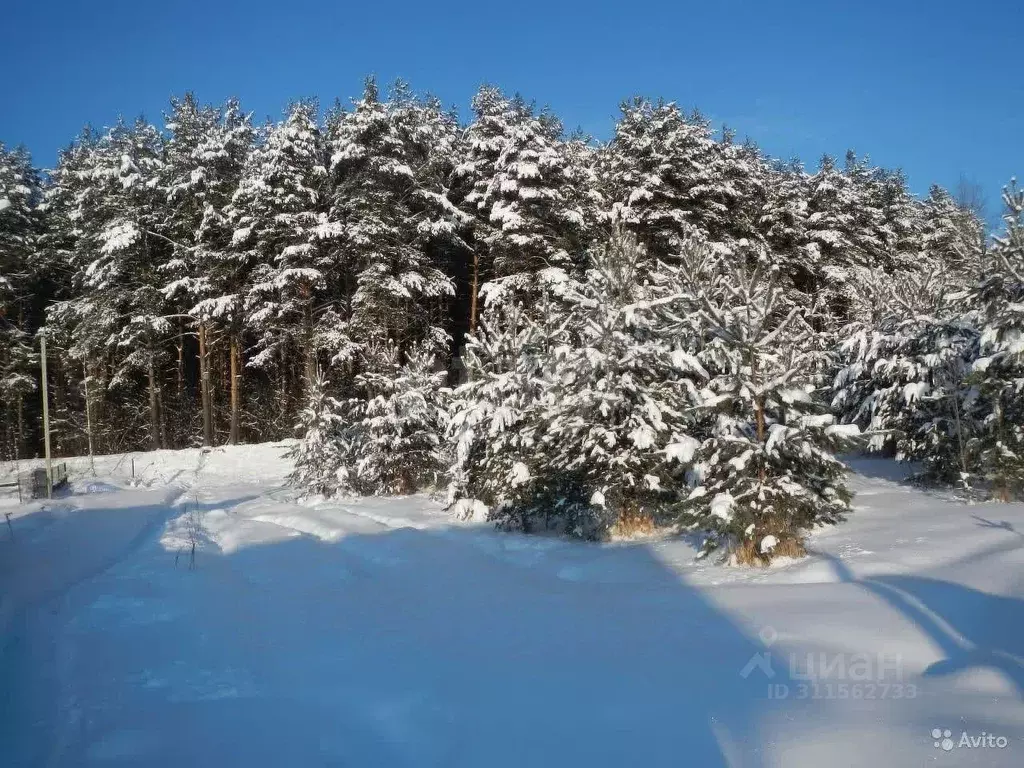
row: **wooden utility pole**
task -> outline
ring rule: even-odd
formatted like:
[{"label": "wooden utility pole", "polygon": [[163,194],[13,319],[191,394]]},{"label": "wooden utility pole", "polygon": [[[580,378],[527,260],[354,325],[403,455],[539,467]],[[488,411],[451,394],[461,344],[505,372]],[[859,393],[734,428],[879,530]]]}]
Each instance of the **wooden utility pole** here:
[{"label": "wooden utility pole", "polygon": [[45,460],[47,481],[47,497],[51,499],[53,482],[51,458],[51,450],[49,420],[47,371],[47,356],[45,336],[45,332],[40,332],[41,354],[41,381],[44,437]]}]

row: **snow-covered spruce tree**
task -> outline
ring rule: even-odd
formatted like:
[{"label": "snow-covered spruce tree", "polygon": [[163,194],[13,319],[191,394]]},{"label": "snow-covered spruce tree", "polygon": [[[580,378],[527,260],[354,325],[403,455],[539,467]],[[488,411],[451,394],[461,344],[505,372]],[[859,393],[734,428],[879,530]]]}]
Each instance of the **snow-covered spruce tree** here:
[{"label": "snow-covered spruce tree", "polygon": [[692,436],[698,392],[706,373],[694,356],[697,342],[684,318],[695,309],[695,297],[676,267],[654,262],[633,236],[616,227],[607,245],[593,252],[590,269],[579,287],[566,294],[568,337],[554,349],[550,382],[537,413],[540,462],[530,472],[547,492],[532,505],[531,512],[544,515],[543,525],[557,524],[561,530],[590,539],[652,530],[655,524],[665,522],[697,442]]},{"label": "snow-covered spruce tree", "polygon": [[694,487],[682,505],[681,522],[712,532],[705,545],[709,549],[725,544],[733,546],[740,561],[763,562],[777,555],[802,553],[802,532],[816,524],[840,521],[848,508],[850,494],[845,485],[845,467],[834,455],[857,427],[836,424],[813,384],[815,346],[811,343],[814,333],[807,319],[811,309],[794,303],[781,287],[778,272],[757,249],[732,264],[719,260],[712,270],[698,268],[692,246],[682,254],[689,278],[696,282],[702,305],[694,317],[705,342],[697,356],[710,377],[701,394],[701,411],[713,419],[710,436],[701,444],[691,476]]},{"label": "snow-covered spruce tree", "polygon": [[447,427],[445,372],[437,369],[434,355],[427,348],[414,348],[407,353],[405,361],[399,364],[398,346],[389,341],[384,349],[372,350],[372,366],[355,377],[355,389],[359,396],[346,402],[346,425],[342,439],[345,449],[344,482],[352,489],[364,494],[406,494],[436,485],[445,468],[443,436]]},{"label": "snow-covered spruce tree", "polygon": [[971,292],[972,303],[979,307],[981,315],[980,358],[974,362],[975,372],[973,379],[981,394],[985,415],[978,446],[980,470],[991,485],[995,497],[1005,501],[1024,492],[1024,190],[1018,190],[1015,181],[1002,195],[1007,210],[1004,215],[1005,233],[995,239],[978,283]]},{"label": "snow-covered spruce tree", "polygon": [[302,438],[289,455],[295,460],[295,468],[288,478],[288,483],[296,488],[303,497],[331,497],[344,487],[346,453],[344,408],[342,403],[328,394],[328,381],[319,373],[312,383],[306,404],[300,413],[297,431],[302,434]]}]

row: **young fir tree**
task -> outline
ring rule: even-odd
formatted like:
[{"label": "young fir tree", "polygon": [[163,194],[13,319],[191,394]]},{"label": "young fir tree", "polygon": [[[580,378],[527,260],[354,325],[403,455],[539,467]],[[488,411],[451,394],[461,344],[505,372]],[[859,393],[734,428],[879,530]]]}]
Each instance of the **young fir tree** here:
[{"label": "young fir tree", "polygon": [[328,394],[328,383],[323,376],[318,374],[312,383],[307,401],[301,412],[297,429],[303,436],[289,456],[295,459],[295,468],[288,478],[288,482],[304,497],[331,497],[344,487],[345,469],[345,456],[343,404]]},{"label": "young fir tree", "polygon": [[528,530],[532,521],[530,511],[535,500],[543,496],[534,485],[534,471],[539,465],[537,437],[537,414],[548,380],[548,369],[556,346],[566,338],[553,302],[546,299],[533,320],[519,303],[488,303],[476,331],[468,337],[462,356],[469,379],[453,392],[448,436],[453,448],[448,498],[458,516],[493,520],[505,529]]},{"label": "young fir tree", "polygon": [[367,494],[408,494],[435,485],[444,470],[443,449],[447,418],[444,383],[445,373],[437,370],[434,357],[428,349],[411,349],[404,363],[398,363],[398,351],[393,343],[386,348],[369,354],[374,366],[356,376],[355,387],[360,397],[351,399],[347,404],[345,441],[347,454],[346,481],[351,488]]},{"label": "young fir tree", "polygon": [[981,320],[980,358],[974,362],[976,380],[987,413],[979,437],[979,459],[982,472],[991,485],[995,496],[1004,502],[1024,491],[1024,192],[1013,183],[1003,194],[1006,209],[1004,234],[995,239],[981,278],[972,291],[972,300],[980,308]]},{"label": "young fir tree", "polygon": [[775,555],[801,553],[803,532],[816,524],[840,521],[849,507],[850,494],[845,485],[845,467],[834,455],[855,427],[837,425],[815,391],[813,330],[807,318],[811,308],[795,304],[781,287],[777,268],[768,264],[764,254],[755,251],[739,262],[718,262],[713,270],[702,269],[690,248],[683,259],[703,305],[693,317],[705,343],[697,356],[710,377],[701,394],[701,410],[712,421],[710,436],[700,445],[692,475],[693,488],[683,505],[682,522],[712,531],[706,545],[710,549],[727,542],[738,548],[740,561],[766,561]]}]

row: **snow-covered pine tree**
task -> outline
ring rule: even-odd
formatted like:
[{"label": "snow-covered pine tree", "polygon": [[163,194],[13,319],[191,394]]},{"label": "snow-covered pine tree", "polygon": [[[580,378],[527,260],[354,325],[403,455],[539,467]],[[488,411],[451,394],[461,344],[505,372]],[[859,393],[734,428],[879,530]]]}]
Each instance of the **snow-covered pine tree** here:
[{"label": "snow-covered pine tree", "polygon": [[812,308],[794,303],[781,286],[777,267],[771,266],[766,254],[752,247],[740,261],[721,261],[709,272],[699,266],[692,246],[682,254],[688,277],[693,280],[703,306],[693,317],[705,341],[697,357],[710,376],[702,395],[702,411],[713,420],[710,436],[700,445],[692,475],[693,489],[682,505],[681,522],[712,532],[705,545],[709,548],[731,543],[740,561],[763,562],[775,556],[802,552],[802,533],[816,524],[837,522],[847,512],[850,494],[845,485],[845,467],[834,455],[856,427],[837,425],[814,387],[815,354],[814,332],[807,318]]},{"label": "snow-covered pine tree", "polygon": [[98,140],[86,143],[78,151],[69,153],[60,181],[68,183],[67,198],[71,204],[67,216],[72,226],[72,258],[74,298],[55,307],[50,316],[67,330],[72,353],[88,363],[106,358],[112,362],[108,387],[123,392],[131,401],[138,388],[139,374],[144,378],[149,407],[120,411],[129,424],[121,433],[148,431],[149,444],[157,449],[167,442],[162,405],[161,367],[165,357],[162,343],[173,329],[167,319],[158,268],[165,260],[170,246],[159,235],[164,195],[160,188],[163,148],[163,138],[157,129],[140,119],[130,126],[121,122]]},{"label": "snow-covered pine tree", "polygon": [[448,415],[446,405],[445,372],[437,366],[434,351],[423,347],[410,349],[404,362],[400,363],[397,345],[389,341],[384,349],[371,351],[368,357],[373,365],[355,378],[355,388],[359,396],[348,401],[346,417],[347,471],[346,482],[354,489],[367,494],[407,494],[436,485],[445,468],[444,452]]},{"label": "snow-covered pine tree", "polygon": [[522,529],[529,526],[530,516],[525,513],[537,495],[532,483],[533,471],[539,464],[536,432],[538,411],[549,378],[548,370],[555,346],[566,338],[561,327],[562,314],[551,299],[544,299],[532,318],[520,304],[495,302],[486,305],[476,331],[469,336],[462,357],[469,379],[454,391],[448,435],[453,448],[448,499],[458,516],[493,520],[506,529]]},{"label": "snow-covered pine tree", "polygon": [[693,437],[694,413],[705,372],[694,356],[697,342],[683,319],[697,306],[690,286],[680,279],[678,268],[652,261],[634,236],[617,227],[605,247],[593,251],[591,267],[579,288],[567,293],[569,337],[554,349],[551,380],[540,408],[538,434],[543,463],[532,472],[551,505],[538,504],[549,527],[553,521],[563,530],[589,539],[647,531],[665,520],[697,443]]},{"label": "snow-covered pine tree", "polygon": [[914,269],[919,266],[924,220],[924,206],[910,194],[903,172],[878,169],[871,174],[869,202],[865,209],[873,213],[877,211],[873,235],[869,241],[875,246],[873,251],[868,249],[864,263],[873,268],[882,268],[890,274]]},{"label": "snow-covered pine tree", "polygon": [[842,330],[838,353],[841,366],[835,378],[833,408],[843,423],[856,424],[866,432],[870,451],[891,451],[897,459],[922,462],[924,479],[968,485],[974,473],[975,394],[965,378],[977,353],[978,335],[959,298],[962,293],[957,273],[941,262],[889,275],[881,270],[855,269],[855,300],[850,309],[854,319]]},{"label": "snow-covered pine tree", "polygon": [[[66,353],[66,371],[81,367],[82,412],[70,416],[82,422],[81,439],[71,450],[81,455],[91,448],[96,452],[113,452],[111,424],[120,421],[116,409],[110,408],[108,386],[109,376],[108,357],[104,352],[106,340],[112,330],[81,296],[81,255],[78,244],[89,224],[79,219],[81,195],[87,195],[92,186],[91,174],[81,172],[91,168],[99,136],[87,127],[73,143],[59,153],[56,167],[50,171],[42,205],[45,223],[39,254],[51,275],[61,275],[54,301],[46,307],[45,322],[51,336],[60,339],[59,348]],[[69,440],[79,436],[70,429],[64,431]],[[86,402],[90,418],[85,418]]]},{"label": "snow-covered pine tree", "polygon": [[739,215],[741,201],[755,198],[757,156],[751,148],[728,143],[720,144],[714,140],[708,121],[698,114],[686,115],[673,103],[652,103],[644,98],[625,103],[611,143],[603,158],[600,174],[606,196],[627,226],[636,233],[653,257],[664,261],[675,257],[686,240],[695,232],[717,247],[726,248],[751,228],[753,212],[746,216]]},{"label": "snow-covered pine tree", "polygon": [[4,432],[0,437],[3,441],[0,452],[13,459],[23,455],[25,416],[23,406],[24,398],[35,389],[34,356],[28,316],[36,289],[38,264],[35,257],[41,234],[40,206],[42,194],[40,174],[33,168],[29,154],[23,149],[8,150],[0,143],[0,403],[4,417]]},{"label": "snow-covered pine tree", "polygon": [[797,160],[787,164],[777,163],[763,166],[763,182],[764,196],[757,220],[757,228],[781,269],[782,276],[790,287],[805,294],[812,303],[824,283],[820,247],[810,240],[808,215],[809,178]]},{"label": "snow-covered pine tree", "polygon": [[928,266],[943,266],[948,270],[950,279],[966,288],[972,286],[978,279],[985,247],[984,225],[973,212],[962,208],[947,191],[934,184],[922,204],[921,258]]},{"label": "snow-covered pine tree", "polygon": [[852,255],[855,247],[850,234],[853,227],[853,216],[861,202],[858,198],[858,192],[847,175],[837,168],[834,158],[826,156],[821,159],[817,172],[807,178],[807,202],[806,227],[808,263],[813,265],[811,294],[822,301],[825,308],[839,323],[849,322],[850,283],[854,261]]},{"label": "snow-covered pine tree", "polygon": [[581,241],[585,218],[572,183],[577,180],[566,166],[573,154],[565,152],[561,143],[562,125],[548,111],[538,113],[519,97],[509,99],[496,88],[484,85],[473,99],[474,120],[467,130],[467,156],[454,173],[472,187],[464,202],[466,210],[476,218],[470,242],[473,255],[471,270],[471,328],[479,312],[478,296],[485,281],[492,281],[487,293],[508,289],[514,296],[534,295],[539,290],[535,274],[548,273],[541,281],[549,282],[571,272],[582,263]]},{"label": "snow-covered pine tree", "polygon": [[981,393],[985,415],[978,446],[981,471],[991,484],[995,497],[1005,501],[1024,492],[1024,192],[1013,183],[1003,192],[1005,232],[994,240],[979,281],[971,293],[972,302],[979,308],[981,316],[980,356],[974,363],[976,384]]},{"label": "snow-covered pine tree", "polygon": [[252,265],[244,299],[245,323],[256,337],[257,354],[248,364],[275,377],[279,430],[287,433],[293,423],[293,404],[316,376],[315,311],[326,290],[324,271],[330,267],[330,257],[322,246],[327,177],[325,150],[314,103],[300,102],[292,106],[284,122],[266,128],[266,134],[251,153],[228,212],[234,228],[232,243],[241,264]]},{"label": "snow-covered pine tree", "polygon": [[343,404],[328,394],[328,381],[319,373],[312,382],[307,401],[300,414],[297,430],[303,436],[289,455],[295,460],[294,469],[287,481],[304,497],[331,497],[344,488],[346,452],[344,433],[346,425]]},{"label": "snow-covered pine tree", "polygon": [[334,181],[329,219],[331,247],[337,250],[341,286],[350,307],[350,316],[330,318],[335,328],[327,332],[342,335],[336,344],[343,357],[352,344],[382,349],[390,338],[402,346],[427,343],[437,353],[447,353],[449,341],[441,311],[455,289],[438,256],[454,236],[460,213],[445,202],[443,182],[451,172],[455,123],[435,101],[415,98],[403,83],[396,84],[388,102],[380,100],[375,82],[371,78],[353,111],[336,119],[330,137],[330,168]]},{"label": "snow-covered pine tree", "polygon": [[[204,444],[211,444],[214,439],[212,376],[210,369],[211,324],[215,324],[228,333],[230,363],[231,413],[229,440],[236,444],[239,434],[240,321],[241,299],[236,254],[230,250],[233,229],[228,220],[228,210],[253,139],[252,125],[233,100],[220,107],[200,106],[191,94],[172,101],[172,112],[167,118],[168,135],[162,184],[168,196],[163,230],[175,248],[170,260],[160,268],[166,282],[162,292],[181,314],[194,316],[197,327]],[[185,322],[179,325],[177,380],[178,400],[182,399],[184,387]]]}]

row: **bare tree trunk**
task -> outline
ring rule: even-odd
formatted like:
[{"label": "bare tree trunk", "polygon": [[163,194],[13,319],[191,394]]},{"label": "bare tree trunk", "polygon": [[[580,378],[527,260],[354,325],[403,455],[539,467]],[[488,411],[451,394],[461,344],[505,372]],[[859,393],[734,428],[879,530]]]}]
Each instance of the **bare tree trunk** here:
[{"label": "bare tree trunk", "polygon": [[230,444],[235,445],[239,443],[239,418],[240,396],[240,381],[241,375],[240,371],[239,348],[237,334],[233,332],[230,341],[230,434],[229,438]]},{"label": "bare tree trunk", "polygon": [[201,401],[203,424],[203,444],[210,447],[213,443],[212,405],[207,342],[206,322],[201,320],[198,327]]},{"label": "bare tree trunk", "polygon": [[150,426],[152,447],[155,451],[162,447],[161,442],[159,408],[159,402],[156,385],[156,380],[154,358],[154,354],[150,346],[148,358],[148,374],[149,394],[150,416]]}]

